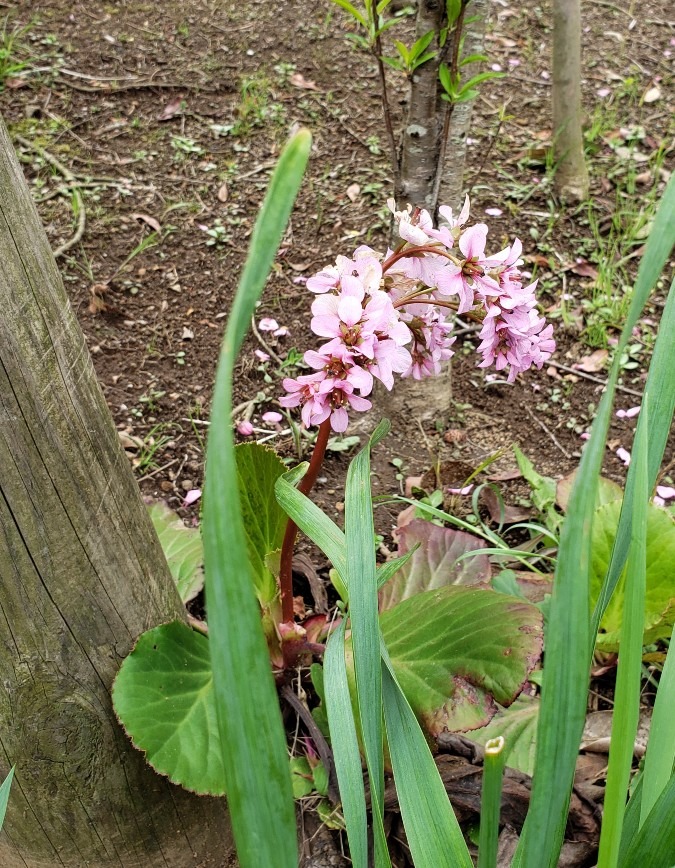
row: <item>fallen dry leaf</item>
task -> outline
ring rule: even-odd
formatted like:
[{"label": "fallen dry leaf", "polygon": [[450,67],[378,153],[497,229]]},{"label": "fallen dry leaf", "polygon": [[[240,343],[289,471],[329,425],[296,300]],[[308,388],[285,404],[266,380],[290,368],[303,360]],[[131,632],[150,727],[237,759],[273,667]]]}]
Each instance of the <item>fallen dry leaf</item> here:
[{"label": "fallen dry leaf", "polygon": [[643,103],[653,103],[661,98],[661,89],[657,86],[655,86],[649,89],[648,89],[643,98]]},{"label": "fallen dry leaf", "polygon": [[218,200],[222,203],[226,203],[228,198],[229,193],[227,183],[223,183],[218,190],[217,195]]},{"label": "fallen dry leaf", "polygon": [[586,260],[583,259],[576,262],[570,269],[573,273],[579,276],[586,277],[596,280],[598,276],[597,270]]},{"label": "fallen dry leaf", "polygon": [[88,307],[88,311],[93,315],[97,315],[110,309],[106,303],[103,297],[108,291],[109,287],[107,283],[100,283],[91,285],[89,289],[91,297]]},{"label": "fallen dry leaf", "polygon": [[6,88],[13,89],[18,89],[24,87],[30,82],[25,78],[9,77],[4,80],[4,84]]},{"label": "fallen dry leaf", "polygon": [[594,373],[603,370],[609,354],[607,349],[599,349],[589,355],[584,357],[577,363],[573,365],[574,368],[588,373]]},{"label": "fallen dry leaf", "polygon": [[145,214],[139,213],[133,213],[131,216],[132,218],[145,223],[153,229],[156,233],[161,233],[161,227],[159,223],[156,219],[151,216]]},{"label": "fallen dry leaf", "polygon": [[170,120],[178,114],[181,113],[184,106],[185,98],[182,96],[178,96],[166,104],[156,119],[159,121],[163,121]]},{"label": "fallen dry leaf", "polygon": [[361,190],[360,185],[356,183],[353,183],[347,188],[346,193],[351,202],[355,202],[359,195]]},{"label": "fallen dry leaf", "polygon": [[520,506],[506,504],[497,494],[492,488],[485,487],[481,492],[481,500],[485,505],[493,522],[506,525],[528,520],[532,515],[531,511]]},{"label": "fallen dry leaf", "polygon": [[184,326],[181,338],[183,340],[192,340],[194,337],[194,332],[188,328]]},{"label": "fallen dry leaf", "polygon": [[291,85],[296,88],[314,90],[319,90],[314,81],[308,80],[300,73],[294,73],[289,80]]}]

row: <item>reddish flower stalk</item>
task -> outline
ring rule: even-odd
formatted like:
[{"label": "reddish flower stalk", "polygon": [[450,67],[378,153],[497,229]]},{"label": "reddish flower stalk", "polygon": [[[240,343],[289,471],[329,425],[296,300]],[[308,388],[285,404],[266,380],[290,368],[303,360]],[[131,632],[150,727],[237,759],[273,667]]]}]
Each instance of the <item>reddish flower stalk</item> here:
[{"label": "reddish flower stalk", "polygon": [[[295,523],[289,518],[286,528],[280,558],[280,571],[279,578],[281,595],[282,619],[284,623],[292,623],[294,619],[293,605],[292,562],[294,547],[298,529]],[[298,490],[307,496],[313,487],[324,459],[331,428],[330,418],[322,422],[319,429],[307,472],[298,486]]]},{"label": "reddish flower stalk", "polygon": [[418,246],[411,246],[404,249],[399,249],[395,252],[387,259],[382,264],[382,272],[385,272],[400,259],[412,256],[416,254],[422,254],[429,253],[444,257],[450,260],[455,264],[459,264],[459,260],[439,247],[428,245],[420,245]]}]

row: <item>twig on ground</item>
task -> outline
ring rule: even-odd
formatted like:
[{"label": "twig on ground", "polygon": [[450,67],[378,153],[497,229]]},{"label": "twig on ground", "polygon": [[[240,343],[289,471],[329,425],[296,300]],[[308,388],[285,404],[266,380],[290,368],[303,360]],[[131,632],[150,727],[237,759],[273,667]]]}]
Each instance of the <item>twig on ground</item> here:
[{"label": "twig on ground", "polygon": [[[84,235],[86,224],[86,213],[82,194],[76,186],[71,189],[77,206],[77,227],[72,237],[57,248],[53,254],[57,259],[78,243]],[[53,155],[45,149],[20,135],[15,135],[15,141],[37,154],[44,160],[60,172],[66,181],[71,183],[76,181],[74,174]]]},{"label": "twig on ground", "polygon": [[175,458],[163,465],[144,475],[137,480],[139,483],[153,477],[172,466],[174,464],[180,459]]},{"label": "twig on ground", "polygon": [[[592,375],[584,371],[553,361],[548,361],[547,365],[576,375],[606,387],[607,385],[607,381]],[[616,390],[641,398],[642,398],[642,393],[624,386],[617,384],[616,386]]]},{"label": "twig on ground", "polygon": [[541,419],[536,416],[526,404],[524,404],[525,409],[528,414],[539,426],[544,431],[554,444],[563,454],[566,458],[570,459],[571,457],[570,453],[565,449],[552,432]]}]

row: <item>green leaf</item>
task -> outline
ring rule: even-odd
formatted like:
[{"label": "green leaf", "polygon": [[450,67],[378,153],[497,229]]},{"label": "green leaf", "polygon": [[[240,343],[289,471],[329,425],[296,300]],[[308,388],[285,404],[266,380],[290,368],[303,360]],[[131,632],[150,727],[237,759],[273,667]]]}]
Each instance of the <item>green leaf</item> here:
[{"label": "green leaf", "polygon": [[552,531],[557,531],[562,522],[562,518],[555,508],[557,488],[556,480],[550,477],[546,477],[539,474],[532,463],[514,443],[513,450],[519,468],[526,481],[530,486],[532,502],[536,509],[541,514],[547,525]]},{"label": "green leaf", "polygon": [[534,767],[536,744],[536,734],[539,710],[539,699],[521,694],[509,708],[501,708],[487,726],[471,732],[470,738],[475,742],[481,743],[499,736],[504,737],[506,744],[505,750],[506,766],[516,769],[530,776],[534,774]]},{"label": "green leaf", "polygon": [[648,429],[645,423],[634,443],[633,460],[637,466],[633,525],[625,577],[625,588],[622,623],[620,634],[621,652],[618,660],[608,768],[603,807],[603,820],[599,846],[598,865],[617,866],[639,717],[641,693],[642,647],[644,623],[647,553],[647,511],[649,504],[648,467]]},{"label": "green leaf", "polygon": [[363,776],[356,727],[353,713],[345,660],[345,638],[346,622],[344,618],[339,627],[329,638],[325,654],[324,665],[325,698],[336,772],[344,814],[352,862],[355,868],[368,868],[368,829]]},{"label": "green leaf", "polygon": [[203,549],[200,530],[196,528],[188,528],[180,517],[164,503],[159,502],[151,505],[148,510],[182,602],[186,603],[195,598],[204,586],[203,559]]},{"label": "green leaf", "polygon": [[225,778],[218,731],[208,638],[177,621],[153,629],[141,635],[131,653],[124,661],[114,682],[112,695],[115,712],[135,746],[145,753],[147,762],[159,773],[167,776],[171,781],[200,794],[223,795],[225,791]]},{"label": "green leaf", "polygon": [[400,809],[414,863],[419,866],[433,866],[437,868],[472,868],[473,863],[425,737],[397,680],[393,664],[383,647],[382,656],[382,674],[384,713],[389,750]]},{"label": "green leaf", "polygon": [[519,693],[540,655],[542,644],[542,617],[538,609],[526,602],[491,591],[452,586],[416,594],[380,615],[380,627],[399,683],[424,729],[434,737],[444,731],[464,731],[486,725],[497,711],[497,703],[508,706]]},{"label": "green leaf", "polygon": [[486,55],[478,53],[479,54],[472,54],[462,58],[460,62],[460,67],[474,63],[481,62],[485,62],[489,59]]},{"label": "green leaf", "polygon": [[649,738],[643,769],[643,790],[640,817],[640,822],[644,823],[653,806],[666,785],[675,765],[675,729],[672,724],[675,717],[675,644],[671,641],[660,678],[652,715]]},{"label": "green leaf", "polygon": [[[598,488],[596,502],[596,507],[602,506],[603,504],[622,499],[623,495],[623,489],[615,482],[605,477],[601,476],[598,481]],[[577,471],[575,470],[558,481],[556,489],[556,501],[559,507],[565,512],[567,508],[571,492],[576,479]]]},{"label": "green leaf", "polygon": [[373,821],[375,828],[375,865],[390,865],[383,827],[384,762],[383,755],[382,684],[377,599],[377,573],[373,543],[374,532],[370,483],[370,449],[389,429],[389,422],[382,422],[373,433],[369,442],[350,463],[345,489],[345,531],[347,566],[346,580],[349,598],[357,705],[373,805]]},{"label": "green leaf", "polygon": [[444,89],[449,96],[454,96],[455,90],[452,73],[446,63],[441,63],[439,67],[439,79]]},{"label": "green leaf", "polygon": [[368,22],[362,13],[356,9],[354,5],[347,0],[331,0],[335,3],[349,13],[352,17],[356,21],[367,30],[368,28]]},{"label": "green leaf", "polygon": [[435,35],[435,30],[430,30],[413,44],[410,51],[410,59],[413,60],[417,59],[425,52]]},{"label": "green leaf", "polygon": [[292,757],[289,762],[290,767],[293,795],[294,799],[300,799],[308,795],[313,792],[315,788],[314,784],[313,773],[307,757]]},{"label": "green leaf", "polygon": [[456,22],[460,14],[462,6],[462,0],[446,0],[446,11],[449,25],[452,25]]},{"label": "green leaf", "polygon": [[[514,860],[518,868],[554,868],[562,845],[569,801],[586,711],[589,661],[603,608],[623,568],[628,547],[633,495],[628,489],[610,570],[591,625],[587,616],[593,514],[621,356],[675,240],[675,180],[674,176],[670,181],[658,210],[640,265],[628,315],[615,352],[615,356],[593,425],[590,439],[583,450],[578,479],[571,496],[568,513],[562,527],[554,588],[550,603],[546,634],[547,666],[543,686],[537,740],[536,768],[529,811]],[[655,348],[647,386],[650,397],[649,417],[654,420],[650,435],[649,471],[651,484],[658,471],[672,416],[673,385],[675,381],[671,355],[659,347],[674,340],[675,301],[671,289]],[[663,330],[668,321],[671,330]]]},{"label": "green leaf", "polygon": [[230,815],[241,868],[258,868],[262,865],[296,868],[298,861],[295,815],[289,771],[285,734],[256,596],[242,516],[231,420],[234,365],[287,225],[311,150],[311,134],[303,129],[292,138],[282,152],[252,234],[250,248],[228,321],[214,387],[207,451],[203,525],[209,641]]},{"label": "green leaf", "polygon": [[[675,370],[672,361],[675,350],[675,278],[670,287],[651,361],[646,387],[649,397],[648,415],[652,421],[650,429],[649,476],[648,480],[650,488],[654,487],[669,435],[675,404]],[[615,354],[617,374],[619,361],[648,298],[675,244],[675,176],[671,176],[663,195],[642,257],[628,315]],[[620,577],[627,553],[631,523],[632,495],[635,482],[634,465],[629,468],[626,483],[626,495],[620,520],[616,546],[602,593],[592,617],[596,630],[602,614]],[[638,429],[644,423],[638,418]]]},{"label": "green leaf", "polygon": [[400,60],[396,58],[391,58],[386,56],[382,56],[382,61],[390,67],[399,71],[405,71],[406,68],[404,63]]},{"label": "green leaf", "polygon": [[0,831],[3,825],[9,798],[11,786],[14,774],[15,767],[13,765],[7,776],[0,787]]},{"label": "green leaf", "polygon": [[671,868],[675,863],[675,824],[673,820],[675,813],[675,775],[672,775],[646,820],[628,848],[626,853],[619,863],[619,868]]},{"label": "green leaf", "polygon": [[286,525],[288,520],[287,515],[277,502],[274,493],[277,480],[287,469],[276,453],[261,444],[237,444],[235,452],[243,522],[248,544],[249,559],[259,599],[262,604],[269,604],[278,594],[277,583],[265,560],[268,554],[281,548]]},{"label": "green leaf", "polygon": [[[479,553],[486,546],[483,540],[464,532],[440,527],[424,520],[414,520],[398,530],[400,554],[405,554],[419,544],[411,559],[401,566],[396,575],[380,589],[380,612],[391,608],[399,602],[423,591],[436,589],[450,585],[471,585],[490,582],[490,565],[488,557]],[[468,551],[477,553],[475,557],[457,560]]]},{"label": "green leaf", "polygon": [[404,43],[398,40],[397,39],[394,43],[395,46],[400,55],[405,66],[408,67],[410,63],[410,52]]},{"label": "green leaf", "polygon": [[345,600],[347,593],[344,584],[347,568],[345,553],[345,536],[342,530],[317,506],[307,497],[297,490],[296,486],[306,471],[308,465],[304,464],[282,475],[277,481],[275,488],[275,495],[280,505],[297,526],[316,544],[317,544],[332,563],[343,584],[343,588],[338,588],[341,598]]},{"label": "green leaf", "polygon": [[[647,557],[646,590],[643,645],[670,636],[675,618],[675,590],[673,586],[673,565],[675,561],[675,522],[667,511],[649,503],[647,514]],[[593,522],[590,585],[591,605],[595,604],[608,568],[615,539],[622,504],[620,499],[606,503],[596,510]],[[624,578],[617,586],[601,622],[601,631],[598,635],[597,646],[604,651],[617,651],[619,646],[624,600]]]}]

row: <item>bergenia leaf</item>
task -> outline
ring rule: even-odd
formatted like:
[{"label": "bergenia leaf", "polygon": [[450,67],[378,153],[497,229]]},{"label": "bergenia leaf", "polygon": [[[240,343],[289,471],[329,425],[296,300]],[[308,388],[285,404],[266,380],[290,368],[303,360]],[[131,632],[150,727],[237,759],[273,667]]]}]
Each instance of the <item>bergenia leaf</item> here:
[{"label": "bergenia leaf", "polygon": [[257,443],[237,444],[235,451],[244,530],[247,538],[249,558],[260,603],[269,604],[277,594],[276,581],[265,561],[266,555],[281,548],[287,520],[286,514],[277,501],[274,494],[276,481],[287,469],[275,452]]},{"label": "bergenia leaf", "polygon": [[509,708],[501,708],[487,726],[471,732],[470,737],[475,743],[483,744],[488,740],[501,736],[505,739],[506,765],[511,768],[516,769],[530,776],[534,774],[534,766],[539,706],[539,699],[521,694]]},{"label": "bergenia leaf", "polygon": [[543,642],[542,617],[538,609],[526,602],[488,590],[449,586],[421,593],[407,599],[380,615],[381,630],[399,683],[424,729],[433,736],[445,731],[464,731],[486,725],[497,711],[497,703],[508,707],[520,692],[529,674],[539,659]]},{"label": "bergenia leaf", "polygon": [[203,555],[203,547],[199,528],[188,528],[177,514],[164,503],[158,502],[149,506],[149,513],[182,602],[186,603],[195,598],[204,586]]},{"label": "bergenia leaf", "polygon": [[153,629],[142,634],[131,653],[124,661],[115,680],[112,695],[115,712],[135,746],[145,753],[147,762],[159,773],[167,776],[174,783],[201,794],[222,795],[225,791],[224,771],[217,723],[208,638],[177,621]]},{"label": "bergenia leaf", "polygon": [[[675,521],[666,511],[650,503],[647,513],[647,555],[644,645],[670,636],[675,618],[675,587],[673,583],[673,565],[675,561]],[[590,581],[591,604],[594,605],[607,570],[617,529],[621,507],[621,500],[614,500],[604,504],[595,511],[592,535],[592,555]],[[598,647],[606,651],[618,651],[624,601],[623,578],[618,585],[602,618],[597,641]]]},{"label": "bergenia leaf", "polygon": [[[438,526],[424,520],[416,519],[398,530],[399,552],[402,556],[419,544],[419,547],[412,556],[380,590],[380,612],[391,608],[401,601],[423,591],[437,589],[451,585],[474,585],[489,582],[491,573],[488,555],[478,553],[487,546],[484,541],[468,533]],[[468,552],[477,552],[475,556],[458,559]]]}]

